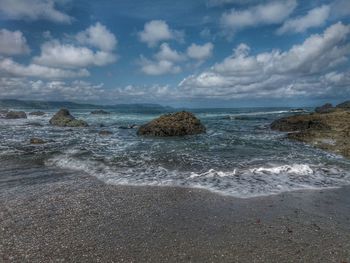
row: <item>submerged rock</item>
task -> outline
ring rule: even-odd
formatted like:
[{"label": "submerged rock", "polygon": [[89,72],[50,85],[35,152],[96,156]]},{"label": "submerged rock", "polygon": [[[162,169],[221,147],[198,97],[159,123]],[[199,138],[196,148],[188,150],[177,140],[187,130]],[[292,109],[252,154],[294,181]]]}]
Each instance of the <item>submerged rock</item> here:
[{"label": "submerged rock", "polygon": [[350,112],[345,110],[337,109],[339,110],[332,111],[328,113],[316,113],[292,116],[284,118],[274,121],[271,125],[271,129],[280,131],[289,132],[287,136],[288,138],[307,143],[316,147],[340,154],[346,157],[350,157]]},{"label": "submerged rock", "polygon": [[91,114],[98,115],[102,115],[111,114],[109,112],[102,110],[94,110],[96,111],[92,111]]},{"label": "submerged rock", "polygon": [[124,126],[119,126],[119,129],[134,129],[138,128],[138,125],[134,124],[130,125]]},{"label": "submerged rock", "polygon": [[44,144],[47,142],[39,138],[31,138],[30,141],[31,144]]},{"label": "submerged rock", "polygon": [[316,113],[328,113],[334,111],[334,108],[332,104],[328,103],[325,104],[319,107],[316,107],[315,110]]},{"label": "submerged rock", "polygon": [[171,114],[162,115],[162,116],[140,127],[137,133],[139,135],[157,136],[162,137],[173,136],[196,135],[194,134],[206,133],[206,128],[192,113],[183,111],[184,112],[179,112]]},{"label": "submerged rock", "polygon": [[62,127],[87,127],[88,125],[85,121],[81,120],[78,120],[73,117],[67,109],[60,109],[49,121],[51,125]]},{"label": "submerged rock", "polygon": [[10,111],[6,113],[5,118],[8,119],[26,119],[27,117],[26,113],[23,111]]},{"label": "submerged rock", "polygon": [[5,117],[8,112],[8,110],[0,110],[0,118],[5,118]]},{"label": "submerged rock", "polygon": [[30,112],[29,115],[34,116],[41,116],[45,115],[45,112],[40,111],[36,111],[34,112]]},{"label": "submerged rock", "polygon": [[110,131],[106,130],[101,130],[99,133],[100,136],[108,136],[114,134]]}]

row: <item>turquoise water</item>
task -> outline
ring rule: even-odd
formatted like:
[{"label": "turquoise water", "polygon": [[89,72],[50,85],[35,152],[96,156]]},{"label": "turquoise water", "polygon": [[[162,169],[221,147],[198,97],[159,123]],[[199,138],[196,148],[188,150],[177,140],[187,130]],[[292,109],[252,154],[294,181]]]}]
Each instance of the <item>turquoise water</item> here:
[{"label": "turquoise water", "polygon": [[[138,137],[135,129],[123,129],[131,125],[140,125],[160,115],[160,112],[113,112],[108,115],[91,115],[89,110],[72,110],[72,114],[87,121],[91,125],[87,128],[61,128],[50,126],[48,122],[57,109],[48,110],[46,116],[38,117],[29,116],[27,120],[8,120],[0,119],[0,163],[10,160],[18,162],[34,162],[50,169],[66,169],[87,173],[109,184],[172,186],[204,188],[210,191],[242,198],[261,196],[302,189],[318,189],[338,187],[350,184],[350,162],[342,157],[299,143],[286,140],[285,134],[269,130],[269,124],[275,119],[292,114],[291,110],[286,108],[253,108],[251,109],[200,109],[192,110],[201,120],[207,128],[207,134],[177,138],[156,138]],[[36,136],[49,142],[43,145],[29,145],[29,139]],[[113,135],[102,137],[97,134],[101,130],[113,131]]]}]

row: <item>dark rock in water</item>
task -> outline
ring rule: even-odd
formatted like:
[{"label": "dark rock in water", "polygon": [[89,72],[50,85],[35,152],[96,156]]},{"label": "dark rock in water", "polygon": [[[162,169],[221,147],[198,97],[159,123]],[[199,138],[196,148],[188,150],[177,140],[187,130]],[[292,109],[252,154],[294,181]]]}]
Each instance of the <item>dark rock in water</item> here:
[{"label": "dark rock in water", "polygon": [[31,144],[44,144],[47,142],[39,138],[31,138],[30,141]]},{"label": "dark rock in water", "polygon": [[134,129],[138,128],[138,125],[134,124],[126,126],[119,126],[119,129]]},{"label": "dark rock in water", "polygon": [[299,141],[304,142],[319,148],[340,154],[346,157],[350,157],[350,112],[346,110],[338,109],[328,113],[316,113],[292,116],[284,118],[274,121],[271,125],[271,129],[287,132],[292,132],[288,134],[288,138]]},{"label": "dark rock in water", "polygon": [[23,111],[10,111],[6,113],[5,118],[8,119],[26,119],[27,117],[26,113]]},{"label": "dark rock in water", "polygon": [[36,127],[40,127],[44,126],[40,123],[34,122],[29,122],[31,123],[27,123],[26,125]]},{"label": "dark rock in water", "polygon": [[328,103],[324,104],[324,105],[320,107],[316,107],[315,110],[316,113],[328,113],[333,111],[334,109],[333,105],[329,103]]},{"label": "dark rock in water", "polygon": [[249,116],[231,116],[230,119],[233,120],[249,121],[263,120],[267,120],[269,119],[265,117]]},{"label": "dark rock in water", "polygon": [[176,136],[193,135],[206,132],[206,128],[192,113],[183,111],[184,112],[179,112],[171,114],[162,115],[162,116],[140,127],[137,133],[138,135],[159,136],[159,137]]},{"label": "dark rock in water", "polygon": [[104,136],[112,135],[113,133],[110,131],[105,130],[101,130],[99,133],[99,135]]},{"label": "dark rock in water", "polygon": [[350,109],[350,101],[346,101],[342,103],[341,103],[336,106],[336,108],[345,109]]},{"label": "dark rock in water", "polygon": [[41,116],[45,115],[45,112],[40,111],[36,111],[34,112],[30,112],[29,115],[34,116]]},{"label": "dark rock in water", "polygon": [[91,114],[97,115],[101,115],[110,114],[109,112],[102,110],[94,110],[96,111],[92,111]]},{"label": "dark rock in water", "polygon": [[8,112],[8,110],[0,110],[0,118],[5,118],[5,117]]},{"label": "dark rock in water", "polygon": [[62,127],[87,127],[88,125],[85,121],[81,120],[78,120],[73,117],[67,109],[61,109],[49,120],[51,121],[49,121],[51,125]]},{"label": "dark rock in water", "polygon": [[329,126],[325,123],[321,122],[321,120],[315,116],[313,115],[298,115],[296,116],[286,117],[279,119],[275,121],[271,124],[271,129],[275,130],[284,131],[300,131],[310,129],[315,129],[319,130],[324,129],[329,129]]}]

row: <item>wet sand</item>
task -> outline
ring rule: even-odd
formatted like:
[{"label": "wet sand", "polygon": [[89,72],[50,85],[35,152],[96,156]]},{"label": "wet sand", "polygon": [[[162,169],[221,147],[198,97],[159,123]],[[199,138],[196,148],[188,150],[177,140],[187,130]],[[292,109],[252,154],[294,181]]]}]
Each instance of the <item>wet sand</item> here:
[{"label": "wet sand", "polygon": [[29,170],[17,171],[17,175],[1,177],[1,173],[6,174],[10,171],[3,168],[0,173],[0,262],[177,262],[350,262],[350,188],[344,188],[331,190],[301,191],[272,196],[247,199],[240,199],[220,195],[197,189],[162,187],[140,187],[107,185],[92,177],[71,172],[36,168],[35,177],[25,177]]}]

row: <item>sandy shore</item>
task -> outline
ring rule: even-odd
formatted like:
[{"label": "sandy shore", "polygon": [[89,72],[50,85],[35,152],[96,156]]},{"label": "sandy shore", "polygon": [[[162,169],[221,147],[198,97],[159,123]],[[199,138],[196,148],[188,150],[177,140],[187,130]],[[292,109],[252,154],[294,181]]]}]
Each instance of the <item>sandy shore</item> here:
[{"label": "sandy shore", "polygon": [[50,262],[54,261],[83,262],[299,262],[350,262],[350,188],[345,188],[323,191],[311,191],[287,193],[276,196],[248,199],[240,199],[214,194],[203,190],[165,187],[136,187],[107,185],[90,176],[79,176],[70,172],[47,171],[34,179],[9,180],[10,177],[0,180],[0,262]]}]

